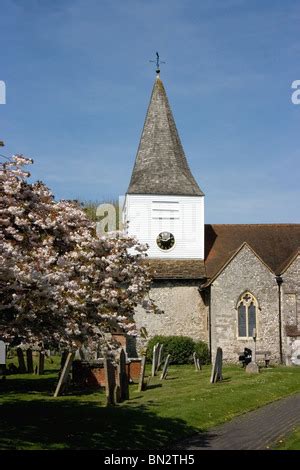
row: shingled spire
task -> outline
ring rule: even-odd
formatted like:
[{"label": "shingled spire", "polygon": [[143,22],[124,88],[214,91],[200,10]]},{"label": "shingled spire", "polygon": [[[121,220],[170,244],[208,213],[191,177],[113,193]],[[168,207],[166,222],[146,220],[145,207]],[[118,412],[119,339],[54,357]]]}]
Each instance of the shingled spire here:
[{"label": "shingled spire", "polygon": [[188,196],[203,196],[203,193],[196,182],[189,168],[170,107],[164,87],[161,79],[157,76],[153,89],[136,158],[130,183],[127,194],[181,195]]}]

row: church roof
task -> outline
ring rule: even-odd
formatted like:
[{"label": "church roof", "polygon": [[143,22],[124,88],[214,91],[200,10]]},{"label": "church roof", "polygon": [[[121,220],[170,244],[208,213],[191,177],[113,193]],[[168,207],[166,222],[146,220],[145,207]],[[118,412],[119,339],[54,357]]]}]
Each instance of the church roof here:
[{"label": "church roof", "polygon": [[282,274],[300,252],[300,224],[221,224],[209,225],[205,224],[205,260],[195,259],[164,259],[148,258],[146,262],[149,266],[155,279],[192,279],[205,281],[203,287],[208,286],[212,279],[218,276],[228,262],[238,253],[242,246],[248,245],[268,268],[276,275]]},{"label": "church roof", "polygon": [[152,272],[154,278],[159,279],[202,279],[206,277],[205,271],[204,260],[198,259],[161,259],[149,258],[146,262]]},{"label": "church roof", "polygon": [[162,81],[158,76],[154,84],[150,101],[136,157],[131,179],[127,193],[132,194],[180,195],[193,196],[202,196],[203,194],[192,174],[188,165],[176,126],[168,100]]},{"label": "church roof", "polygon": [[205,226],[205,264],[207,276],[210,279],[216,276],[223,267],[228,261],[239,249],[243,243],[247,243],[270,269],[277,275],[281,274],[283,267],[300,248],[300,224],[219,224]]}]

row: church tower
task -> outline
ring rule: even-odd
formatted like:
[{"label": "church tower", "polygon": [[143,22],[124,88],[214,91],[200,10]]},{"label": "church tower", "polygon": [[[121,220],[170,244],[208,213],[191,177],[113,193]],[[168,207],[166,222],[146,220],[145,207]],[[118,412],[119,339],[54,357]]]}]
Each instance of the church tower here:
[{"label": "church tower", "polygon": [[165,90],[164,86],[158,73],[154,84],[129,186],[126,195],[123,216],[124,222],[128,223],[127,234],[136,236],[139,241],[149,245],[148,255],[150,259],[181,260],[204,260],[204,195],[191,173],[178,133]]}]

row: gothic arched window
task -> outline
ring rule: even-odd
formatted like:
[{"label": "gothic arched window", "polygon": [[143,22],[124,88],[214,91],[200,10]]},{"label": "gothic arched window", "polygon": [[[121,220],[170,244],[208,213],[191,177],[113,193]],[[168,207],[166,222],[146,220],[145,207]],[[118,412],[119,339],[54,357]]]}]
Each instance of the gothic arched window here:
[{"label": "gothic arched window", "polygon": [[238,319],[238,337],[253,337],[253,330],[256,329],[256,318],[258,306],[257,300],[255,298],[251,293],[245,292],[240,298],[237,305]]}]

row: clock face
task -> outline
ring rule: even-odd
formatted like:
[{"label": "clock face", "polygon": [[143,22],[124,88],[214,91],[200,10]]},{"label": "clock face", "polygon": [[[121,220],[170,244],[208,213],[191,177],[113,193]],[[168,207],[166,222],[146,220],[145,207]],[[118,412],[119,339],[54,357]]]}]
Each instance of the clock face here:
[{"label": "clock face", "polygon": [[173,235],[169,232],[161,232],[158,236],[156,240],[158,247],[163,250],[169,250],[173,247],[175,243],[175,239]]}]

